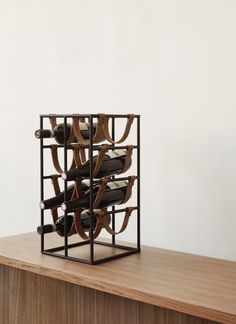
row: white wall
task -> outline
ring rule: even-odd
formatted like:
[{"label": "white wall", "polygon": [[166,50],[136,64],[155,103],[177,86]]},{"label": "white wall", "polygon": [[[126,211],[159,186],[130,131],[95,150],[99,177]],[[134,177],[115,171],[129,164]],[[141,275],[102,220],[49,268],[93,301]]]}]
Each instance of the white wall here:
[{"label": "white wall", "polygon": [[[0,191],[1,197],[0,236],[35,230],[39,220],[39,145],[33,134],[39,123],[38,117],[39,113],[100,112],[135,112],[142,114],[142,239],[143,243],[176,250],[236,260],[236,129],[235,125],[236,115],[235,105],[236,101],[236,43],[235,39],[236,21],[236,2],[232,0],[172,0],[78,1],[34,0],[30,1],[0,0],[0,98],[1,120],[0,134],[1,156],[1,178]],[[132,229],[126,234],[127,240]]]}]

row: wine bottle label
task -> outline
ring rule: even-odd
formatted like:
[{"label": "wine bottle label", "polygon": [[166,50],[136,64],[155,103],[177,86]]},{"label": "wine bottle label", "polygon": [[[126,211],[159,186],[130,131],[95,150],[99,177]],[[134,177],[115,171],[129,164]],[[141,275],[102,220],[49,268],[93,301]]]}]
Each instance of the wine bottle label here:
[{"label": "wine bottle label", "polygon": [[118,150],[114,150],[106,153],[106,155],[110,157],[111,159],[113,158],[122,157],[120,156],[125,156],[126,154],[126,150],[122,149],[116,149]]},{"label": "wine bottle label", "polygon": [[85,131],[89,129],[86,123],[80,122],[79,123],[80,130]]},{"label": "wine bottle label", "polygon": [[124,187],[126,187],[128,183],[128,181],[113,181],[115,182],[111,182],[107,183],[107,186],[112,190]]}]

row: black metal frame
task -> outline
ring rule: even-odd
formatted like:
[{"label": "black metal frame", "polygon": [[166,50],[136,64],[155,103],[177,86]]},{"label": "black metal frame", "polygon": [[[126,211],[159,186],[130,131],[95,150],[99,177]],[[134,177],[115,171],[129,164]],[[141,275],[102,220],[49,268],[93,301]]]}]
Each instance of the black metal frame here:
[{"label": "black metal frame", "polygon": [[[65,218],[65,230],[64,245],[49,249],[45,249],[45,245],[44,234],[41,235],[41,253],[64,259],[66,259],[95,265],[106,261],[116,259],[125,256],[140,252],[141,251],[140,244],[140,115],[134,115],[134,120],[136,120],[137,134],[137,143],[134,147],[137,151],[137,206],[134,208],[137,212],[137,238],[136,247],[132,247],[116,244],[116,240],[115,235],[112,235],[112,243],[94,240],[93,233],[94,224],[93,201],[93,163],[90,163],[90,187],[91,185],[90,194],[90,220],[91,224],[90,233],[90,239],[76,243],[68,244],[67,225],[68,227],[67,211],[64,212]],[[89,150],[89,160],[92,161],[93,155],[93,151],[99,150],[99,145],[93,145],[93,119],[98,117],[98,114],[52,114],[46,115],[40,115],[40,129],[43,129],[44,119],[48,119],[50,117],[62,118],[64,122],[64,130],[66,130],[68,118],[79,117],[88,118],[90,125],[90,142],[87,147]],[[98,244],[115,248],[126,250],[125,252],[98,259],[94,259],[94,244]],[[40,138],[40,171],[41,201],[44,200],[44,180],[51,178],[51,176],[44,176],[44,149],[50,148],[52,145],[44,145],[44,140]],[[90,244],[90,259],[82,259],[75,257],[68,256],[68,250],[86,244]],[[106,116],[112,119],[112,138],[115,139],[115,118],[127,118],[129,115],[119,114],[107,114]],[[67,150],[72,148],[72,146],[66,143],[66,137],[64,137],[64,145],[57,145],[64,148],[64,171],[67,172]],[[115,214],[121,212],[125,212],[126,208],[120,209],[116,209],[116,207],[112,205],[112,211],[108,212],[112,215],[112,229],[115,230]],[[64,201],[67,201],[67,181],[64,181]],[[117,145],[109,145],[110,150],[111,149],[125,148],[125,146]],[[44,226],[44,210],[41,210],[41,226]],[[128,179],[128,177],[118,178],[112,175],[112,180],[117,179]],[[64,250],[64,254],[55,253]]]}]

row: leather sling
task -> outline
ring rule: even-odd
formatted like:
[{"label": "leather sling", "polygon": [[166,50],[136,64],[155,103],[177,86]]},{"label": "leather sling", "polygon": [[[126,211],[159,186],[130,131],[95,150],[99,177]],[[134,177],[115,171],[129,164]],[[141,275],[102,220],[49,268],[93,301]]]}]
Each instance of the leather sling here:
[{"label": "leather sling", "polygon": [[125,173],[130,167],[132,163],[132,159],[133,145],[129,145],[127,146],[126,147],[126,153],[124,166],[121,172],[120,171],[120,175],[121,173]]},{"label": "leather sling", "polygon": [[[53,144],[51,145],[50,146],[51,154],[52,156],[53,164],[57,172],[60,174],[64,171],[63,170],[60,165],[58,155],[58,145],[54,144]],[[73,157],[69,170],[76,167],[75,163],[74,158]]]},{"label": "leather sling", "polygon": [[[121,138],[117,141],[113,140],[111,136],[110,137],[109,126],[109,117],[107,117],[105,113],[100,113],[97,119],[97,125],[95,133],[93,139],[93,143],[98,143],[104,141],[106,138],[110,143],[115,144],[119,144],[125,141],[129,134],[134,118],[134,114],[130,114],[127,116],[127,120],[124,132]],[[76,138],[79,144],[90,145],[90,140],[85,140],[82,135],[80,129],[79,124],[80,120],[81,122],[85,122],[85,118],[83,117],[74,116],[73,119],[72,126],[73,132],[71,129],[71,133],[67,142],[68,143],[70,143]],[[49,117],[49,118],[52,128],[54,128],[57,126],[56,117],[52,116]]]},{"label": "leather sling", "polygon": [[[103,197],[104,193],[106,189],[107,183],[109,182],[110,178],[108,175],[101,180],[101,183],[94,202],[94,207],[95,209],[99,208],[99,205]],[[123,204],[127,202],[130,198],[132,194],[132,189],[134,182],[135,181],[137,177],[135,176],[130,176],[128,179],[128,183],[127,185],[126,192],[125,196],[123,200],[120,204]]]},{"label": "leather sling", "polygon": [[134,181],[138,178],[135,176],[130,176],[128,182],[129,180],[127,187],[126,193],[124,199],[120,204],[124,204],[125,203],[129,200],[132,194],[132,188],[134,184]]},{"label": "leather sling", "polygon": [[56,118],[55,116],[50,116],[49,119],[52,129],[55,129],[53,128],[57,127],[57,123]]},{"label": "leather sling", "polygon": [[[56,128],[57,126],[57,121],[55,116],[50,116],[49,119],[52,129]],[[69,144],[73,142],[74,140],[75,142],[75,136],[73,132],[73,128],[71,126],[71,129],[69,137],[67,141],[67,144]]]},{"label": "leather sling", "polygon": [[[102,164],[103,159],[105,155],[109,149],[109,145],[105,144],[101,144],[99,148],[100,148],[99,153],[97,157],[96,164],[93,173],[93,177],[96,178],[96,176],[99,172]],[[126,172],[130,167],[132,162],[131,155],[132,157],[133,147],[132,145],[128,145],[126,148],[126,152],[125,161],[123,169],[118,173],[120,174]]]},{"label": "leather sling", "polygon": [[77,168],[81,167],[81,166],[84,162],[81,160],[83,159],[81,155],[81,151],[85,150],[83,149],[82,149],[80,144],[73,144],[73,155],[75,164]]},{"label": "leather sling", "polygon": [[101,167],[103,159],[105,155],[108,150],[108,145],[104,144],[99,146],[99,151],[98,155],[96,159],[96,163],[93,171],[93,177],[96,178],[96,176],[98,173]]},{"label": "leather sling", "polygon": [[[83,120],[81,117],[75,116],[71,119],[73,119],[72,126],[74,134],[79,144],[88,145],[90,144],[90,139],[84,139],[81,133],[80,127],[79,126],[79,122]],[[104,141],[105,139],[103,132],[104,118],[104,114],[99,114],[98,118],[97,119],[97,124],[95,133],[93,137],[93,143],[98,143]]]},{"label": "leather sling", "polygon": [[109,126],[109,117],[108,117],[104,114],[103,132],[105,137],[110,143],[115,144],[119,144],[125,141],[129,134],[131,127],[132,124],[134,119],[134,114],[130,114],[127,116],[127,120],[124,132],[121,138],[117,141],[113,140],[111,136],[110,137]]},{"label": "leather sling", "polygon": [[[90,236],[86,234],[84,228],[82,227],[81,220],[80,221],[81,214],[83,210],[81,207],[80,209],[76,209],[74,215],[74,226],[76,230],[76,231],[80,236],[81,238],[85,240],[89,240],[90,238]],[[95,228],[93,232],[93,238],[95,239],[100,233],[103,227],[102,222],[101,224],[100,219],[98,216]],[[98,214],[102,213],[102,211]]]},{"label": "leather sling", "polygon": [[104,192],[106,188],[108,181],[109,183],[110,177],[107,176],[105,177],[101,180],[101,185],[100,183],[99,189],[96,196],[94,203],[94,207],[95,209],[98,208],[99,205],[103,197]]},{"label": "leather sling", "polygon": [[103,226],[106,230],[106,231],[112,235],[116,235],[122,233],[127,227],[129,220],[130,215],[131,217],[132,212],[134,209],[134,207],[127,207],[126,210],[124,219],[121,227],[119,231],[118,232],[113,230],[109,225],[107,221],[106,214],[106,209],[103,214],[99,215],[101,218],[100,222],[104,225]]},{"label": "leather sling", "polygon": [[[95,179],[100,170],[104,156],[105,156],[109,149],[109,145],[105,144],[103,144],[99,146],[99,151],[98,155],[96,159],[96,163],[93,172],[93,176]],[[76,167],[79,168],[84,162],[85,164],[84,157],[81,157],[81,153],[85,154],[84,149],[80,144],[75,144],[73,145],[74,155],[74,159]],[[126,172],[130,167],[132,162],[132,158],[133,146],[129,144],[126,148],[126,152],[125,161],[123,169],[118,173],[120,174]]]}]

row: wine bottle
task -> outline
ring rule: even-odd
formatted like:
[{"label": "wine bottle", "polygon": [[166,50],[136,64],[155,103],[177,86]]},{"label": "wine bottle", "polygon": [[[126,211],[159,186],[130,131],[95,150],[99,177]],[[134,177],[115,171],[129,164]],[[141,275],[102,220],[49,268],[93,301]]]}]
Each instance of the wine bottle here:
[{"label": "wine bottle", "polygon": [[[117,174],[121,174],[125,164],[125,162],[127,151],[123,149],[116,149],[118,150],[111,151],[106,153],[103,158],[100,169],[95,177],[97,178],[101,178],[108,175]],[[62,173],[62,179],[69,181],[74,180],[79,177],[85,177],[83,178],[89,177],[90,173],[90,161],[88,160],[81,166]],[[93,165],[95,168],[96,160],[97,162],[98,155],[93,157]],[[131,164],[131,158],[130,156],[130,160],[128,168]]]},{"label": "wine bottle", "polygon": [[[62,216],[58,218],[58,220],[54,223],[56,224],[48,224],[41,226],[40,225],[37,229],[38,234],[42,235],[43,234],[54,232],[57,232],[60,236],[64,236],[65,234],[65,216]],[[90,210],[86,210],[81,213],[80,217],[81,223],[82,226],[85,231],[89,231],[91,226],[90,214]],[[68,235],[71,231],[74,219],[74,216],[70,215],[67,215],[67,233]],[[97,221],[97,217],[96,217],[100,211],[100,210],[95,209],[94,212],[94,228],[95,228]],[[106,214],[107,222],[109,225],[111,221],[111,217],[110,214]]]},{"label": "wine bottle", "polygon": [[[63,123],[57,125],[54,129],[50,130],[51,129],[39,129],[35,131],[35,137],[39,139],[42,138],[55,138],[56,142],[60,144],[64,144],[64,135],[66,136],[66,142],[72,135],[72,142],[77,142],[77,140],[73,134],[73,132],[72,125],[68,123],[66,127],[66,134],[64,134],[64,125]],[[81,134],[84,139],[89,139],[90,135],[90,124],[81,122],[79,123]],[[97,124],[95,122],[93,125],[93,134],[95,134]]]},{"label": "wine bottle", "polygon": [[[52,208],[58,206],[62,205],[61,204],[64,200],[64,192],[63,190],[60,194],[45,200],[42,200],[40,203],[40,208],[44,210]],[[83,180],[81,183],[81,190],[82,194],[90,188],[90,181],[88,180]],[[70,200],[72,196],[75,185],[69,185],[67,189],[67,199]],[[95,184],[97,183],[95,180]]]},{"label": "wine bottle", "polygon": [[[121,204],[125,197],[128,183],[128,181],[114,181],[112,182],[108,182],[107,184],[101,200],[98,207],[96,208],[105,208],[113,205],[120,204]],[[70,212],[74,210],[76,208],[89,208],[90,206],[90,190],[87,190],[82,198],[64,202],[61,205],[62,210],[65,211]],[[93,195],[95,201],[95,199],[97,194],[100,186],[96,184],[93,188]]]}]

